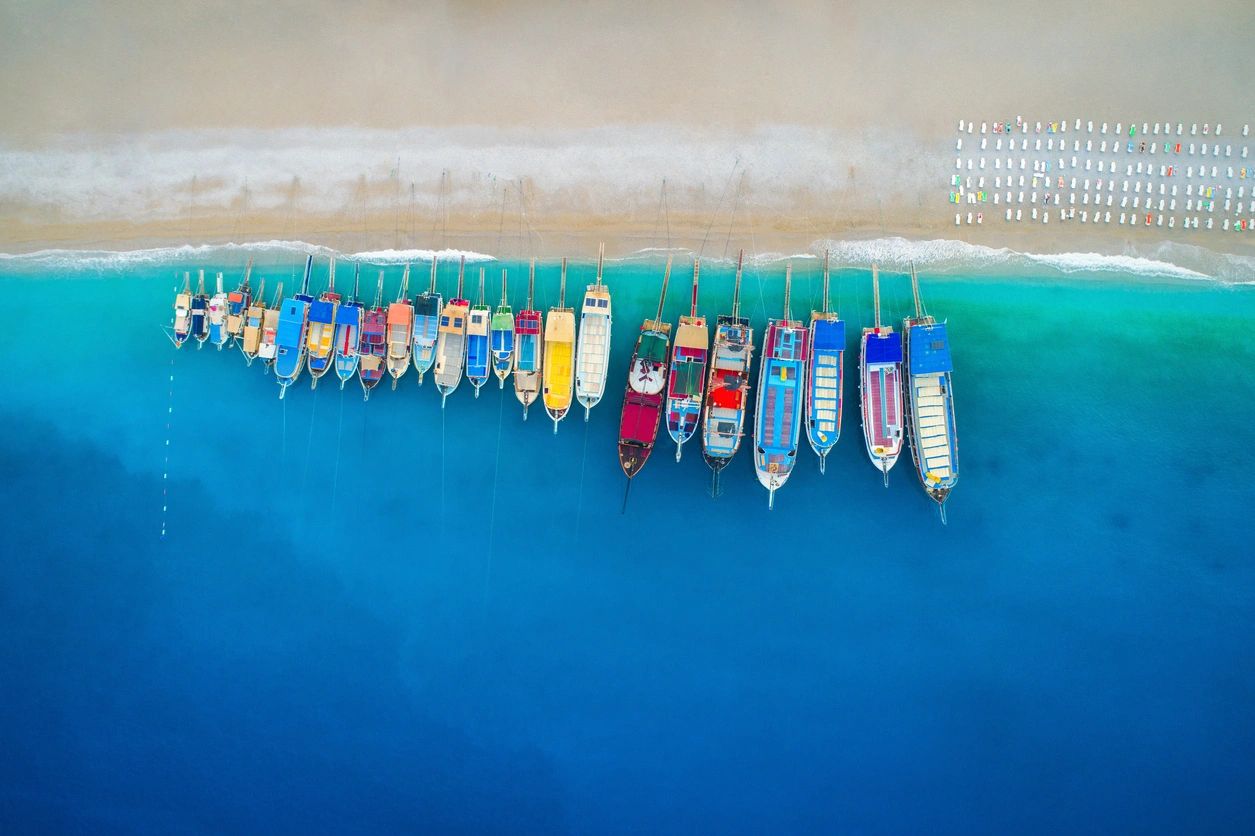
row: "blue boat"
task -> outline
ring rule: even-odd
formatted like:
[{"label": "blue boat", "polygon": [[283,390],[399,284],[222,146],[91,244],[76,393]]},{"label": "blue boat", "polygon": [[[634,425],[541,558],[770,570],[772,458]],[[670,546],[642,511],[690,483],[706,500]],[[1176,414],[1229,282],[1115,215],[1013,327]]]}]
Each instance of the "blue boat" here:
[{"label": "blue boat", "polygon": [[769,509],[774,507],[774,493],[785,484],[796,462],[803,411],[803,383],[808,357],[809,331],[802,323],[791,319],[789,309],[789,293],[791,278],[791,265],[786,265],[786,271],[783,318],[769,320],[765,335],[763,359],[760,368],[759,389],[755,420],[755,470],[760,483],[769,490]]},{"label": "blue boat", "polygon": [[203,347],[209,336],[208,325],[208,297],[204,289],[204,272],[202,268],[199,272],[198,288],[196,293],[191,300],[191,334],[198,344],[198,349]]},{"label": "blue boat", "polygon": [[413,342],[412,360],[418,376],[419,386],[423,383],[425,376],[435,364],[439,331],[439,323],[443,302],[441,294],[437,290],[436,284],[437,272],[437,258],[433,254],[429,289],[415,298],[414,309]]},{"label": "blue boat", "polygon": [[502,270],[502,292],[501,303],[493,313],[490,325],[491,359],[493,370],[499,381],[499,388],[504,388],[504,383],[512,371],[514,362],[515,322],[512,310],[508,303],[507,286],[507,272]]},{"label": "blue boat", "polygon": [[279,322],[275,337],[276,349],[274,368],[280,388],[280,399],[284,397],[287,389],[299,377],[305,358],[309,305],[314,301],[308,292],[312,266],[312,255],[308,256],[300,292],[282,302],[280,309]]},{"label": "blue boat", "polygon": [[466,375],[468,380],[474,388],[476,398],[489,377],[490,361],[490,326],[491,308],[484,303],[484,268],[479,269],[479,292],[477,304],[471,307],[467,322],[467,346]]},{"label": "blue boat", "polygon": [[904,319],[906,335],[905,364],[907,368],[905,391],[908,437],[916,471],[927,494],[938,503],[941,519],[945,523],[945,504],[958,479],[958,455],[951,382],[952,362],[946,324],[937,322],[923,310],[914,266],[911,271],[915,316]]},{"label": "blue boat", "polygon": [[192,314],[191,310],[192,296],[190,285],[190,274],[185,271],[183,288],[176,296],[171,334],[171,340],[176,348],[181,348],[192,334]]},{"label": "blue boat", "polygon": [[845,324],[829,307],[829,283],[830,277],[828,256],[825,252],[823,280],[822,311],[812,311],[810,324],[811,354],[808,366],[805,422],[809,443],[818,457],[821,474],[825,472],[826,457],[836,444],[840,435],[843,406],[843,358],[845,346]]},{"label": "blue boat", "polygon": [[340,380],[341,389],[356,374],[359,362],[359,342],[363,309],[363,305],[359,298],[360,280],[360,265],[355,265],[355,280],[353,292],[349,301],[339,306],[335,318],[335,352],[334,361],[336,373]]}]

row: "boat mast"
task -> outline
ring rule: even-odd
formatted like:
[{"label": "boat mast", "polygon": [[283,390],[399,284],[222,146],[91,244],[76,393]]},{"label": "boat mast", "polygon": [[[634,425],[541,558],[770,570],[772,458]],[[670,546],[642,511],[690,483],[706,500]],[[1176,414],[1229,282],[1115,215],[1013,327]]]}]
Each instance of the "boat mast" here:
[{"label": "boat mast", "polygon": [[436,290],[437,268],[437,258],[435,254],[433,254],[431,268],[430,281],[428,294],[434,294]]},{"label": "boat mast", "polygon": [[374,307],[378,309],[382,307],[382,303],[384,287],[384,271],[380,269],[378,277],[377,294],[375,300]]},{"label": "boat mast", "polygon": [[200,269],[198,272],[198,284],[197,295],[204,295],[204,270]]},{"label": "boat mast", "polygon": [[787,322],[791,317],[790,312],[791,267],[791,262],[786,262],[786,269],[784,299],[784,318]]},{"label": "boat mast", "polygon": [[407,296],[410,271],[410,264],[407,263],[404,270],[402,281],[399,291],[397,301],[400,302],[405,300]]},{"label": "boat mast", "polygon": [[735,279],[733,304],[732,311],[732,318],[735,319],[739,318],[739,299],[741,288],[744,250],[742,248],[739,252]]},{"label": "boat mast", "polygon": [[184,293],[189,293],[189,295],[191,291],[190,280],[190,272],[185,270],[184,276],[185,280],[184,287]]},{"label": "boat mast", "polygon": [[822,312],[825,314],[829,313],[829,289],[830,277],[829,258],[830,254],[828,250],[825,251],[823,279]]},{"label": "boat mast", "polygon": [[560,293],[559,308],[565,308],[565,291],[567,268],[567,259],[565,256],[562,260],[560,282]]},{"label": "boat mast", "polygon": [[253,265],[253,259],[251,255],[247,262],[243,283],[244,286],[248,286]]},{"label": "boat mast", "polygon": [[661,323],[666,296],[670,273],[672,268],[672,256],[669,255],[667,261],[665,269],[657,312],[654,322],[656,326]]},{"label": "boat mast", "polygon": [[264,277],[261,281],[259,288],[255,297],[253,297],[255,301],[260,301],[263,306],[265,305],[264,299],[265,281]]},{"label": "boat mast", "polygon": [[354,300],[357,300],[359,296],[360,278],[360,263],[355,263],[355,275],[353,296]]},{"label": "boat mast", "polygon": [[872,264],[872,271],[874,302],[874,315],[875,331],[879,332],[881,326],[879,288],[878,265]]},{"label": "boat mast", "polygon": [[477,305],[483,306],[484,302],[484,284],[485,270],[482,266],[479,270],[479,283]]},{"label": "boat mast", "polygon": [[507,306],[508,302],[507,283],[508,278],[507,275],[507,270],[503,268],[502,273],[502,293],[500,306],[503,307]]},{"label": "boat mast", "polygon": [[216,277],[216,294],[223,294],[223,272],[217,272]]},{"label": "boat mast", "polygon": [[529,275],[527,310],[532,310],[534,301],[535,266],[535,258],[533,257],[530,262]]},{"label": "boat mast", "polygon": [[334,256],[330,257],[329,272],[329,276],[328,291],[326,292],[332,293],[334,292],[335,268],[336,261]]},{"label": "boat mast", "polygon": [[921,302],[916,271],[912,260],[911,265],[911,280],[913,297],[914,301],[915,315],[917,319],[922,318]]},{"label": "boat mast", "polygon": [[463,297],[464,278],[465,258],[464,254],[460,260],[458,278],[458,284],[457,297],[455,298],[462,299]]},{"label": "boat mast", "polygon": [[312,254],[307,256],[307,261],[305,269],[301,291],[301,294],[308,294],[309,284],[312,272],[312,263],[313,257]]},{"label": "boat mast", "polygon": [[698,291],[700,268],[700,258],[695,258],[693,268],[693,280],[691,294],[691,307],[690,318],[696,318],[697,314]]},{"label": "boat mast", "polygon": [[275,296],[271,308],[278,308],[282,300],[283,282],[279,281],[277,285]]},{"label": "boat mast", "polygon": [[599,287],[602,283],[604,252],[604,242],[599,244],[597,272],[595,284]]}]

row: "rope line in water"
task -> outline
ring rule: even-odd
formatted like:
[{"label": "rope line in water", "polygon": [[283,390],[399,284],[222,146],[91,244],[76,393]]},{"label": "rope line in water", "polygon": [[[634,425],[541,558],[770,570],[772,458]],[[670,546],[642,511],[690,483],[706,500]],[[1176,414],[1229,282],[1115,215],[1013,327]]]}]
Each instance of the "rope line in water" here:
[{"label": "rope line in water", "polygon": [[174,382],[175,378],[174,371],[176,354],[172,354],[170,361],[170,371],[168,384],[168,402],[165,445],[162,480],[162,499],[160,539],[165,540],[167,532],[169,469],[172,426]]},{"label": "rope line in water", "polygon": [[493,484],[490,508],[488,545],[483,594],[483,601],[486,602],[489,594],[495,534],[495,512],[497,501],[499,478],[501,444],[504,420],[505,389],[500,389],[499,396],[498,431],[493,476]]}]

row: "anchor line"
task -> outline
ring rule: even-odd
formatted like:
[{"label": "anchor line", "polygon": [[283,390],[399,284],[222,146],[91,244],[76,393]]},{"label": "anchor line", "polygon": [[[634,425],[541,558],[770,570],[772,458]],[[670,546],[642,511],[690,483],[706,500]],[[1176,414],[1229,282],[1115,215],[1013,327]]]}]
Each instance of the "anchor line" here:
[{"label": "anchor line", "polygon": [[483,594],[483,603],[486,604],[489,595],[494,544],[495,544],[495,511],[497,503],[498,488],[500,475],[500,457],[504,420],[505,391],[501,389],[499,393],[498,431],[494,463],[493,484],[488,531],[488,545]]},{"label": "anchor line", "polygon": [[341,389],[338,426],[336,450],[335,462],[333,474],[333,483],[331,493],[331,504],[332,518],[334,518],[338,481],[338,477],[343,429],[344,401],[344,396],[343,389]]},{"label": "anchor line", "polygon": [[175,356],[172,354],[170,361],[170,371],[168,384],[168,405],[166,425],[166,433],[162,481],[162,502],[160,539],[164,541],[167,535],[168,509],[169,472],[170,452],[172,433],[172,416],[173,412]]},{"label": "anchor line", "polygon": [[702,241],[701,247],[698,254],[699,258],[704,255],[704,250],[710,234],[731,184],[731,180],[735,175],[740,162],[737,157],[722,190]]}]

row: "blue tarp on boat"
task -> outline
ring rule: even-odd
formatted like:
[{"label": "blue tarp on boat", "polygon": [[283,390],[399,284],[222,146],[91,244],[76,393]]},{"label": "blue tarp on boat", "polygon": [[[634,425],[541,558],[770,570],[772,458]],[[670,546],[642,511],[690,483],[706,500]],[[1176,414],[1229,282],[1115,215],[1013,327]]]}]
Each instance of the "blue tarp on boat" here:
[{"label": "blue tarp on boat", "polygon": [[900,363],[902,359],[901,333],[895,332],[886,334],[878,335],[872,334],[868,335],[865,359],[867,365]]},{"label": "blue tarp on boat", "polygon": [[310,322],[329,323],[333,322],[335,306],[333,303],[326,301],[315,301],[310,304],[309,313]]},{"label": "blue tarp on boat", "polygon": [[816,351],[827,350],[843,351],[845,347],[845,322],[840,320],[819,320],[814,323],[814,343],[813,347]]},{"label": "blue tarp on boat", "polygon": [[910,374],[914,375],[952,372],[952,362],[945,323],[931,325],[919,325],[910,327]]}]

